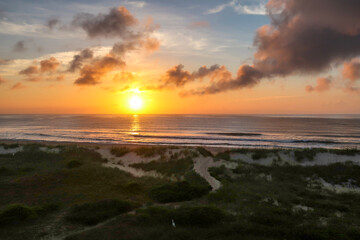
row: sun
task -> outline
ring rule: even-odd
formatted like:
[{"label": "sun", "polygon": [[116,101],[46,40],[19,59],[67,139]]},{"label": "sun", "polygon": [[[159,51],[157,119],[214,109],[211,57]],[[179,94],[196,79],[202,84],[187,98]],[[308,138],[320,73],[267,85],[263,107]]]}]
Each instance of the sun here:
[{"label": "sun", "polygon": [[141,98],[138,96],[132,96],[129,100],[129,107],[133,110],[135,111],[140,110],[143,108],[143,102],[142,98]]}]

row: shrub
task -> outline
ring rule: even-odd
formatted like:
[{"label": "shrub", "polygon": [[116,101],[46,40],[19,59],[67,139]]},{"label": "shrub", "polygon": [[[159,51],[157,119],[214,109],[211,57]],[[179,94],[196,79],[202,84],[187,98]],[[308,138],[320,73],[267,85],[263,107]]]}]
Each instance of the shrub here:
[{"label": "shrub", "polygon": [[185,181],[181,182],[164,184],[163,186],[155,187],[150,191],[150,197],[157,201],[161,203],[172,202],[186,201],[194,199],[202,196],[206,194],[211,190],[208,186],[195,185],[191,185],[188,181]]},{"label": "shrub", "polygon": [[255,160],[258,160],[263,159],[268,157],[269,151],[265,150],[259,150],[261,149],[257,150],[253,153],[252,157],[254,161]]},{"label": "shrub", "polygon": [[218,208],[211,206],[196,206],[194,207],[181,207],[177,209],[172,213],[170,213],[171,217],[175,221],[177,225],[207,227],[217,224],[226,219],[227,215],[224,211]]},{"label": "shrub", "polygon": [[120,214],[133,210],[137,206],[134,203],[115,199],[109,200],[104,200],[92,203],[87,203],[80,205],[75,205],[70,211],[66,217],[66,220],[82,224],[89,225],[93,225]]},{"label": "shrub", "polygon": [[66,166],[66,167],[70,169],[74,168],[78,168],[78,167],[82,166],[82,163],[76,160],[72,160],[68,162]]},{"label": "shrub", "polygon": [[219,160],[224,159],[222,160],[230,161],[231,159],[230,152],[228,151],[224,151],[226,152],[221,152],[217,154],[216,153],[215,160]]},{"label": "shrub", "polygon": [[315,149],[304,149],[302,150],[298,150],[294,151],[295,160],[298,162],[301,162],[305,160],[313,161],[315,156],[316,156],[317,152],[317,150]]},{"label": "shrub", "polygon": [[125,189],[129,191],[130,192],[137,192],[141,190],[142,188],[140,184],[136,182],[130,182],[125,185]]},{"label": "shrub", "polygon": [[112,148],[111,151],[112,154],[118,157],[122,157],[123,156],[129,152],[131,151],[128,148],[124,147],[118,147],[116,148]]},{"label": "shrub", "polygon": [[12,204],[5,208],[0,214],[0,225],[13,224],[20,223],[25,221],[33,217],[35,217],[36,213],[33,208],[20,204]]},{"label": "shrub", "polygon": [[203,147],[198,147],[196,148],[197,150],[202,156],[207,157],[213,157],[213,154],[209,151]]},{"label": "shrub", "polygon": [[20,146],[19,144],[9,144],[3,143],[1,144],[0,145],[1,146],[5,149],[9,149],[21,147]]}]

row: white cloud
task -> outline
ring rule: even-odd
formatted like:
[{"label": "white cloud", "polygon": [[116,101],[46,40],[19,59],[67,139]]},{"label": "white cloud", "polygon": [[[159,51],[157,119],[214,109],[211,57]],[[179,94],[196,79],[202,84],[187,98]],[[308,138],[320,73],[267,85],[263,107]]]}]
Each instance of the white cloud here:
[{"label": "white cloud", "polygon": [[240,4],[233,7],[236,12],[240,14],[258,15],[266,15],[266,7],[265,3],[261,3],[258,5],[254,5],[250,6],[242,5]]},{"label": "white cloud", "polygon": [[131,5],[138,8],[143,8],[147,3],[144,1],[131,1],[127,0],[126,2],[125,0],[125,4]]},{"label": "white cloud", "polygon": [[238,0],[232,0],[232,1],[225,4],[222,4],[210,9],[205,13],[208,14],[213,14],[218,13],[222,11],[226,8],[231,7],[236,13],[240,14],[259,15],[266,15],[266,6],[265,2],[261,2],[260,4],[256,5],[243,5],[239,3],[238,4]]}]

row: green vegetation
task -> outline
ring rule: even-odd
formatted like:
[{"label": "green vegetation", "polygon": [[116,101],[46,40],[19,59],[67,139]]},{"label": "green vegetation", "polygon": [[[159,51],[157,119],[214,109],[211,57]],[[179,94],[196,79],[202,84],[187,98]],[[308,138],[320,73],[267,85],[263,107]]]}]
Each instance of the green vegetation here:
[{"label": "green vegetation", "polygon": [[304,149],[300,150],[296,150],[294,151],[295,161],[300,162],[302,162],[306,160],[309,161],[313,161],[315,157],[318,152],[316,149]]},{"label": "green vegetation", "polygon": [[88,225],[93,225],[120,214],[133,210],[136,206],[136,204],[127,201],[123,201],[115,199],[109,200],[104,200],[92,203],[87,203],[73,206],[66,217],[66,220],[77,223]]},{"label": "green vegetation", "polygon": [[169,176],[173,175],[182,176],[188,171],[192,169],[193,167],[193,162],[191,158],[183,158],[183,159],[167,161],[152,161],[149,163],[142,163],[132,164],[131,166],[133,167],[142,169],[146,171],[150,171],[154,170],[164,175]]},{"label": "green vegetation", "polygon": [[[360,238],[360,194],[352,193],[339,194],[322,188],[316,180],[320,178],[331,184],[340,184],[347,183],[360,188],[360,166],[352,163],[305,167],[301,166],[279,165],[264,166],[237,161],[239,166],[235,169],[229,169],[223,166],[210,168],[209,173],[221,182],[221,186],[218,190],[210,192],[210,185],[194,171],[192,159],[199,153],[210,157],[210,152],[192,148],[166,152],[166,148],[147,147],[137,151],[142,156],[157,156],[159,160],[145,164],[131,165],[146,170],[155,170],[167,176],[176,176],[177,182],[159,178],[146,177],[138,178],[117,169],[102,167],[103,160],[97,151],[75,146],[59,146],[60,153],[50,153],[39,150],[40,145],[35,144],[24,145],[24,150],[15,154],[0,154],[0,240],[43,239],[79,232],[66,237],[67,240],[119,239],[136,240],[168,239],[181,240],[219,239],[270,240],[280,239],[297,240],[356,240]],[[286,150],[290,156],[297,156],[299,161],[309,161],[318,153],[332,153],[340,155],[353,156],[359,152],[352,150],[305,149],[292,151]],[[285,150],[240,149],[216,154],[215,159],[231,160],[230,154],[236,152],[259,156],[258,159],[268,157],[279,159],[279,151],[285,152]],[[84,225],[93,225],[102,223],[84,231]],[[176,227],[171,226],[173,219]]]},{"label": "green vegetation", "polygon": [[195,198],[198,198],[208,193],[210,190],[209,186],[205,186],[192,184],[186,181],[182,181],[184,182],[169,183],[153,188],[150,192],[150,196],[156,201],[161,203],[174,202],[178,202],[191,200]]},{"label": "green vegetation", "polygon": [[229,161],[231,160],[230,151],[223,151],[225,152],[220,152],[215,155],[214,160],[222,160],[220,159],[224,160]]},{"label": "green vegetation", "polygon": [[130,152],[130,151],[131,150],[126,147],[113,147],[115,148],[111,148],[111,153],[116,156],[119,157],[121,157]]},{"label": "green vegetation", "polygon": [[0,212],[0,226],[5,226],[11,224],[17,224],[22,223],[30,219],[33,219],[38,217],[43,216],[50,212],[54,211],[58,209],[58,206],[53,204],[44,205],[44,206],[31,207],[21,204],[11,204],[7,206]]},{"label": "green vegetation", "polygon": [[196,148],[197,150],[202,156],[207,157],[213,157],[213,154],[209,151],[203,147],[198,147]]},{"label": "green vegetation", "polygon": [[69,161],[66,165],[67,167],[67,168],[71,169],[72,168],[76,168],[82,166],[82,163],[78,161],[74,160]]},{"label": "green vegetation", "polygon": [[18,144],[12,144],[0,143],[0,147],[1,145],[4,149],[8,149],[17,148],[21,146]]}]

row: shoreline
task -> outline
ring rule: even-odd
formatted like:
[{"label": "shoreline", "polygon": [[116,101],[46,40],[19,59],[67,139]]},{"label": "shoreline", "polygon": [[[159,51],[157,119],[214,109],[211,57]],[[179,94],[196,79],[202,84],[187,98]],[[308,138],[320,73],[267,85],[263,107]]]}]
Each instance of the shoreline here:
[{"label": "shoreline", "polygon": [[289,147],[267,146],[245,146],[247,145],[239,146],[231,146],[227,147],[223,146],[215,146],[201,145],[173,144],[143,143],[105,143],[91,142],[81,141],[77,142],[67,141],[54,141],[42,140],[10,139],[0,139],[0,144],[40,144],[48,146],[65,145],[75,145],[85,147],[104,147],[108,148],[117,147],[127,147],[131,149],[135,148],[144,147],[189,147],[191,148],[202,147],[206,149],[215,153],[228,150],[241,149],[267,150],[300,150],[309,149],[332,150],[347,150],[349,149],[360,150],[360,148],[350,148],[346,147],[342,148],[315,147]]}]

